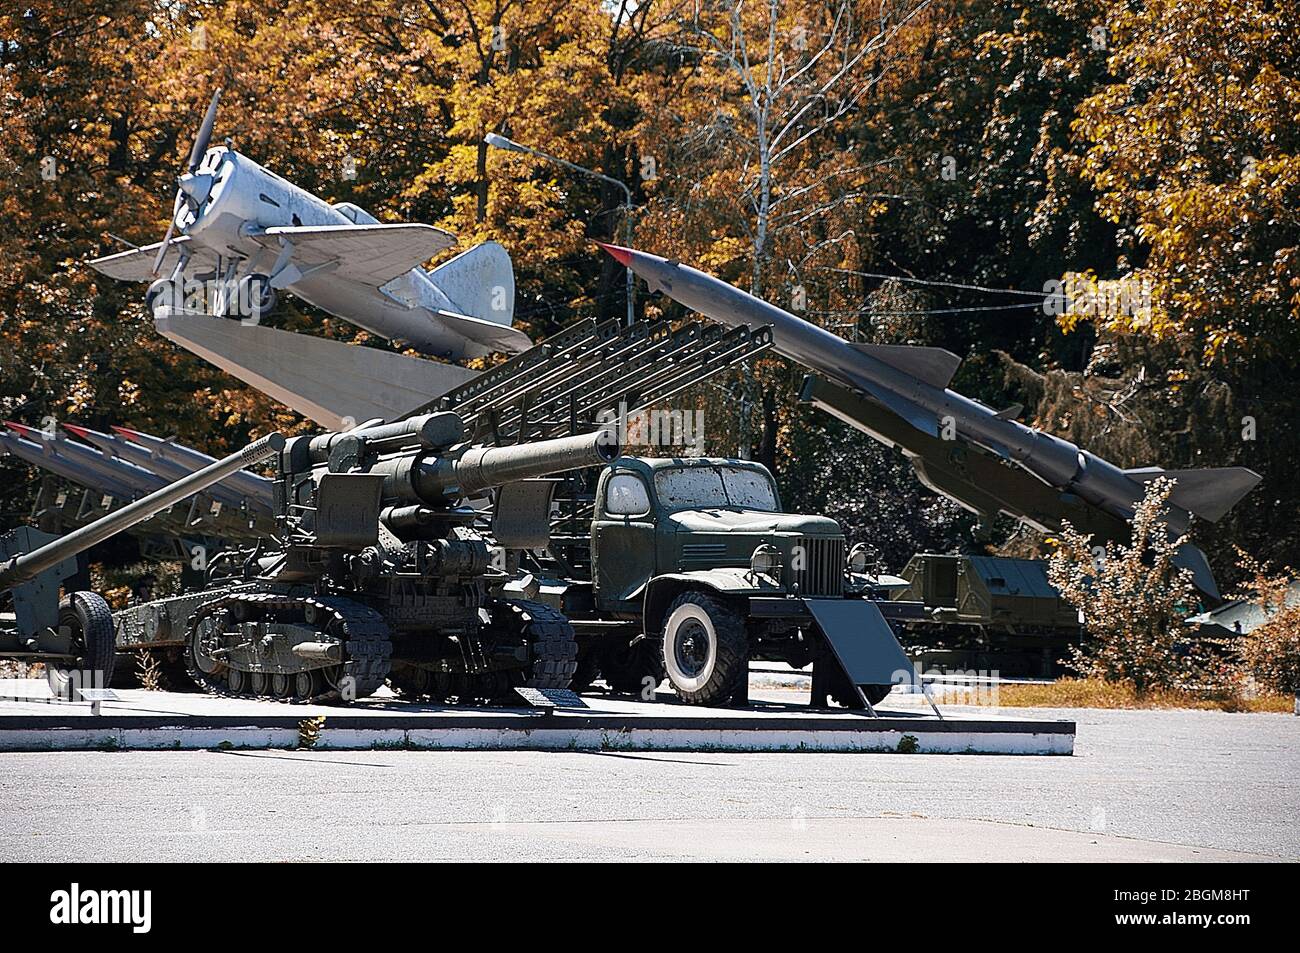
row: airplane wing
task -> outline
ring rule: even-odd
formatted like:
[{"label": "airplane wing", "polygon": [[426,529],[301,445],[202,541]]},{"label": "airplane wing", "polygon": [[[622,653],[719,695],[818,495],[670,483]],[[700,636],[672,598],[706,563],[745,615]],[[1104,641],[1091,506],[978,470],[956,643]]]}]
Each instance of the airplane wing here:
[{"label": "airplane wing", "polygon": [[453,245],[456,237],[441,229],[419,223],[325,226],[294,226],[270,227],[255,237],[268,248],[279,249],[281,239],[290,242],[294,248],[292,261],[301,270],[333,262],[339,263],[333,273],[343,278],[378,287],[422,264],[435,254]]},{"label": "airplane wing", "polygon": [[[91,260],[89,264],[98,271],[110,277],[125,281],[151,281],[156,277],[154,273],[154,261],[162,242]],[[193,246],[187,235],[173,238],[158,275],[169,276],[176,266],[183,249],[190,249],[191,257],[185,274],[214,269],[216,265],[215,254],[199,246]]]}]

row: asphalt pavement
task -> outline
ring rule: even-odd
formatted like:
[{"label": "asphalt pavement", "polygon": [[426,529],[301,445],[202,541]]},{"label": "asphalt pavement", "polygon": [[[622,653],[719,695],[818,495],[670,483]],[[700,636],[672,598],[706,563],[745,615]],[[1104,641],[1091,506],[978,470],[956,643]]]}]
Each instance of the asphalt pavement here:
[{"label": "asphalt pavement", "polygon": [[948,860],[1069,861],[1300,860],[1300,717],[1191,711],[1050,710],[1035,714],[1078,721],[1076,752],[1072,757],[866,754],[774,754],[576,752],[256,751],[0,753],[0,861],[589,860]]}]

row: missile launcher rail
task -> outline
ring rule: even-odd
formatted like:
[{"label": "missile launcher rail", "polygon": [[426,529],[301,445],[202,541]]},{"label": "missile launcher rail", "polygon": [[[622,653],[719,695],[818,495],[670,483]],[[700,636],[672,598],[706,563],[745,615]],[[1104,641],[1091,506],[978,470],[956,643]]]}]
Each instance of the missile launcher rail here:
[{"label": "missile launcher rail", "polygon": [[575,427],[602,424],[601,414],[631,413],[671,399],[698,382],[766,350],[772,344],[769,330],[729,329],[702,322],[690,322],[676,327],[666,321],[625,326],[614,320],[601,323],[586,319],[560,332],[533,348],[453,390],[420,412],[436,409],[455,411],[478,438],[501,444],[567,434]]},{"label": "missile launcher rail", "polygon": [[[770,349],[773,340],[769,329],[728,328],[709,322],[640,322],[630,327],[616,320],[601,322],[586,320],[570,326],[523,353],[459,387],[422,409],[454,410],[477,440],[499,445],[576,433],[613,420],[625,421],[646,408],[664,405],[687,389]],[[564,575],[581,575],[590,571],[588,527],[593,514],[595,471],[569,473],[556,493],[556,515],[551,523],[549,554]],[[491,507],[484,511],[484,520],[491,518]]]}]

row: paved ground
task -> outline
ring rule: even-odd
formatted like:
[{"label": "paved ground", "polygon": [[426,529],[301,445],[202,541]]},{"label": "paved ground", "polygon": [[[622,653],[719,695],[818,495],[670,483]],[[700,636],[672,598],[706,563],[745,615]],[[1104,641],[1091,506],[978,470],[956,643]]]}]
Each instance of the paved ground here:
[{"label": "paved ground", "polygon": [[693,859],[1247,860],[1300,858],[1300,717],[1202,712],[1052,711],[1037,714],[1078,720],[1075,757],[489,752],[220,752],[0,754],[0,860]]}]

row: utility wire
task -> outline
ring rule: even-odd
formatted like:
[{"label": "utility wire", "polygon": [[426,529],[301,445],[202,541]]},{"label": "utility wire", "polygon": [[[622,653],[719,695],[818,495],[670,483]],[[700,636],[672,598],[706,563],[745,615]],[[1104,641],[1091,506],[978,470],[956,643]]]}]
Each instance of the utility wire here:
[{"label": "utility wire", "polygon": [[877,311],[866,308],[854,310],[850,309],[810,311],[807,313],[831,316],[854,315],[881,316],[918,316],[925,315],[970,312],[1000,311],[1018,308],[1042,308],[1041,303],[1036,302],[1011,305],[959,307],[925,310],[903,311]]},{"label": "utility wire", "polygon": [[929,280],[895,275],[891,275],[836,268],[817,269],[864,277],[898,281],[937,287],[946,287],[990,293],[1030,296],[1044,298],[1057,296],[1048,292],[1038,292],[1010,289],[1006,289],[944,281]]}]

